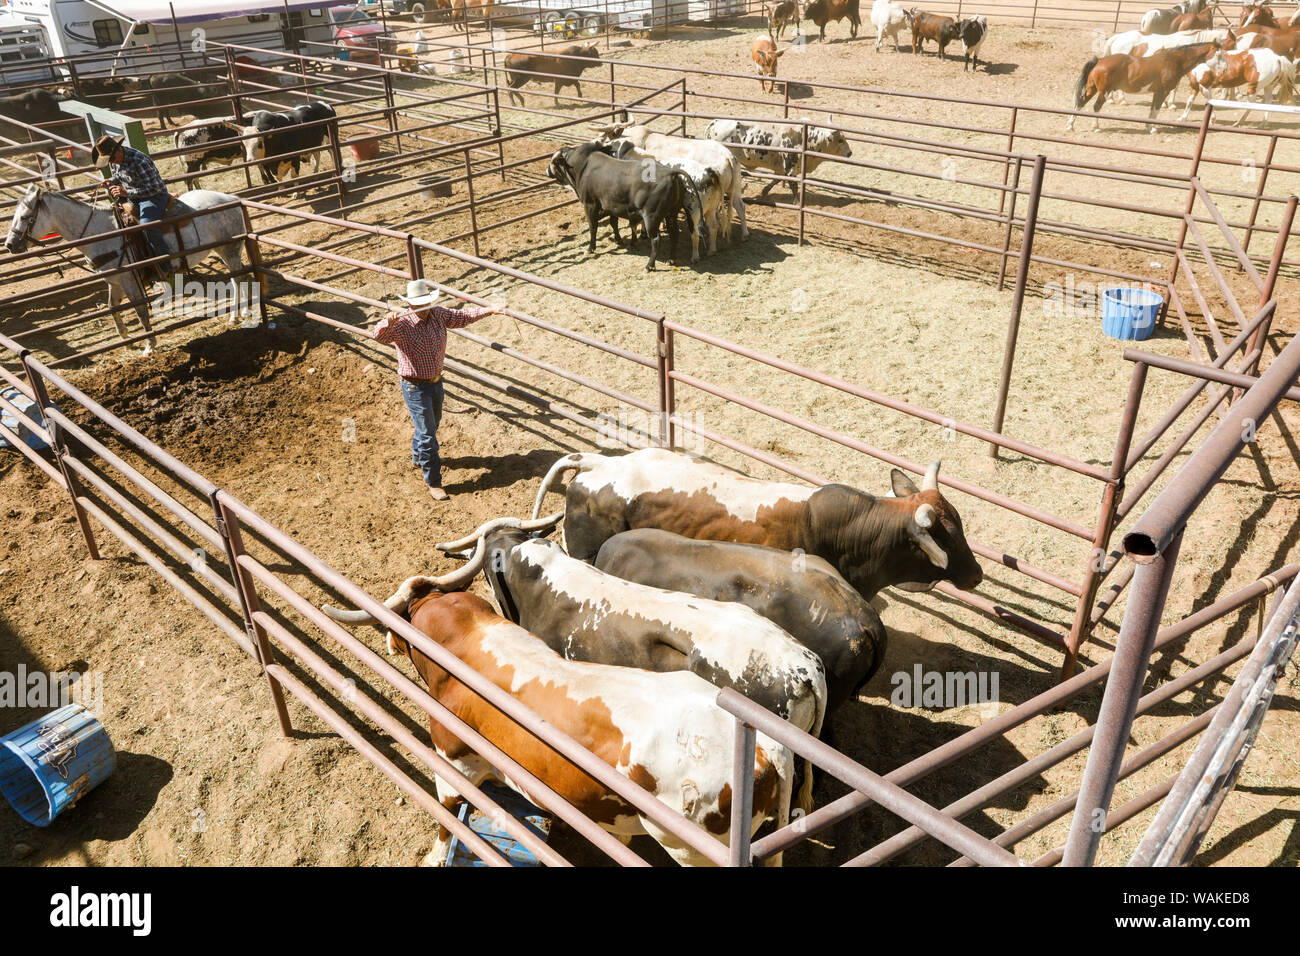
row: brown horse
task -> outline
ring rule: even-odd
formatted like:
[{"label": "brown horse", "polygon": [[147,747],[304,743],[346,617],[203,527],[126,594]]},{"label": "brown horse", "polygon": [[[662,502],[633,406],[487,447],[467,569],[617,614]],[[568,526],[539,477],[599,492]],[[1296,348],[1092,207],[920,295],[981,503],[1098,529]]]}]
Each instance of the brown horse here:
[{"label": "brown horse", "polygon": [[1176,33],[1181,31],[1213,29],[1214,20],[1214,9],[1211,5],[1195,13],[1186,13],[1175,17],[1171,24],[1170,33]]},{"label": "brown horse", "polygon": [[1261,3],[1249,2],[1243,5],[1238,25],[1239,33],[1242,28],[1250,26],[1276,28],[1280,26],[1273,13],[1269,8]]},{"label": "brown horse", "polygon": [[[1144,57],[1120,54],[1090,59],[1083,68],[1076,88],[1075,109],[1080,110],[1095,96],[1093,111],[1097,115],[1106,99],[1117,91],[1136,93],[1149,89],[1152,94],[1149,119],[1154,120],[1159,109],[1182,78],[1195,66],[1208,59],[1221,49],[1225,52],[1232,51],[1231,41],[1226,40],[1221,43],[1208,43],[1163,49]],[[1073,130],[1075,114],[1067,119],[1066,130]],[[1100,126],[1098,114],[1094,119],[1094,130]],[[1157,128],[1152,124],[1148,130],[1154,134]]]}]

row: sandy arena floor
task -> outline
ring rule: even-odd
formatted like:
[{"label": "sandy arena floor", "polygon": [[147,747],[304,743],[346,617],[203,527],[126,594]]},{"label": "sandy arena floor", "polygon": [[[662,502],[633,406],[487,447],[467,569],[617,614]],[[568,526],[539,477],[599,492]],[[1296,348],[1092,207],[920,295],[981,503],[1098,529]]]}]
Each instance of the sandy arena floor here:
[{"label": "sandy arena floor", "polygon": [[[293,704],[298,739],[281,740],[257,669],[149,570],[102,533],[105,561],[88,563],[70,509],[58,490],[11,455],[0,462],[0,502],[11,529],[0,571],[0,658],[33,668],[104,671],[106,724],[122,755],[118,772],[75,813],[45,832],[0,815],[0,855],[38,864],[416,864],[433,844],[434,825],[334,734]],[[492,515],[527,511],[539,478],[557,455],[594,446],[591,434],[521,401],[451,377],[442,439],[453,501],[440,509],[428,501],[406,455],[410,431],[386,351],[281,314],[272,329],[242,330],[217,320],[169,335],[153,357],[119,351],[68,376],[146,435],[243,500],[374,594],[385,595],[410,572],[451,568],[431,547]],[[579,210],[571,207],[488,234],[484,256],[675,319],[976,424],[989,425],[1011,295],[990,283],[988,258],[883,233],[816,228],[818,244],[798,248],[786,213],[756,212],[753,237],[700,264],[645,273],[643,250],[617,250],[603,228],[596,258],[586,256]],[[834,728],[848,755],[883,773],[988,718],[976,707],[939,712],[890,706],[890,675],[921,661],[930,670],[996,671],[1003,710],[1050,687],[1059,655],[944,598],[890,595],[881,606],[892,639],[886,663],[860,700],[845,706]],[[980,444],[679,339],[677,367],[916,460],[943,457],[945,471],[1090,525],[1101,489],[1010,455],[994,463]],[[1220,598],[1289,559],[1300,533],[1294,501],[1300,494],[1292,412],[1264,427],[1254,455],[1235,464],[1190,525],[1166,622]],[[1094,319],[1050,314],[1036,297],[1027,304],[1005,431],[1090,462],[1109,463],[1129,368]],[[783,75],[1065,106],[1088,31],[998,28],[985,47],[995,69],[957,80],[959,65],[884,51],[831,26],[832,42],[782,60]],[[1293,751],[1300,672],[1292,663],[1237,791],[1228,799],[1200,856],[1202,864],[1293,865],[1300,861],[1300,768]],[[887,488],[888,468],[858,454],[680,388],[679,407],[757,447],[871,492]],[[502,288],[511,307],[646,355],[654,348],[651,324],[427,255],[426,272],[470,293]],[[1092,694],[911,788],[941,806],[1086,726],[1100,697]],[[1086,545],[953,493],[969,536],[1077,580]],[[497,317],[470,330],[640,396],[653,399],[653,374]],[[743,59],[754,22],[618,50],[617,57],[748,71]],[[614,403],[459,339],[452,356],[597,415],[625,415]],[[989,834],[1069,794],[1084,764],[1081,754],[967,821]],[[786,856],[793,866],[840,862],[901,828],[889,815],[870,810]],[[1057,624],[1068,624],[1070,608],[1036,583],[986,563],[985,596]],[[1244,614],[1203,631],[1160,665],[1174,677],[1255,626]],[[1209,705],[1200,693],[1182,696],[1136,726],[1135,744],[1144,745]],[[1187,382],[1156,371],[1149,378],[1138,431],[1154,422]],[[1136,845],[1150,811],[1103,843],[1102,863],[1121,864]],[[5,332],[90,307],[98,292],[27,315],[4,315]],[[1185,749],[1119,784],[1118,804],[1176,769]],[[377,315],[320,294],[290,299],[361,326]],[[1297,332],[1295,282],[1284,278],[1275,345]],[[978,122],[971,114],[904,101],[890,106],[938,123]],[[392,281],[353,273],[337,285],[377,299],[395,290]],[[1068,817],[1017,847],[1029,860],[1062,841]],[[1122,609],[1113,610],[1084,657],[1093,662],[1108,654]],[[758,95],[738,81],[691,77],[690,89]],[[899,859],[905,863],[945,863],[952,855],[929,843]],[[1183,337],[1163,333],[1142,347],[1184,357]],[[96,340],[72,336],[43,343],[56,356]],[[593,863],[569,833],[556,833],[557,848]],[[465,227],[460,216],[421,234],[435,240]],[[890,207],[898,221],[938,224],[928,214]],[[1103,127],[1105,141],[1165,142]],[[379,258],[398,249],[373,242],[347,252]],[[337,267],[297,264],[285,270],[320,278]],[[819,804],[845,791],[822,776]],[[329,230],[310,228],[294,235],[319,241]],[[394,214],[377,204],[367,222]],[[647,839],[636,849],[663,861]],[[1044,266],[1035,281],[1061,281]],[[520,157],[546,148],[526,140]]]}]

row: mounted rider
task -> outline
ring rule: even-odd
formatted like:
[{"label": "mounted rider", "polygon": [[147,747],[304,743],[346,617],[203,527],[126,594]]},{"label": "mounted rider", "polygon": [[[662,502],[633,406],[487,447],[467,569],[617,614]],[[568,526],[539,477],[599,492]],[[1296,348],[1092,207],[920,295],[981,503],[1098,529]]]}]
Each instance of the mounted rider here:
[{"label": "mounted rider", "polygon": [[[92,149],[92,159],[96,168],[111,170],[105,180],[109,194],[115,200],[129,199],[136,207],[140,223],[157,222],[161,220],[170,200],[164,181],[152,159],[145,153],[123,145],[124,138],[116,138],[107,134],[100,137]],[[159,228],[150,228],[141,231],[152,256],[167,256],[170,252]],[[156,279],[162,282],[170,271],[170,259],[156,265]]]}]

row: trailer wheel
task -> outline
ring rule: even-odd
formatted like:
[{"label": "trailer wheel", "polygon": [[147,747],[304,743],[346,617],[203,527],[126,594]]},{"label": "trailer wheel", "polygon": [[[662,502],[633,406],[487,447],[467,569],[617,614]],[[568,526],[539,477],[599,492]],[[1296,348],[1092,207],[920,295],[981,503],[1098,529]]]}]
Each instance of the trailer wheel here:
[{"label": "trailer wheel", "polygon": [[581,33],[585,36],[595,36],[601,33],[603,29],[602,18],[598,15],[590,15],[583,20]]},{"label": "trailer wheel", "polygon": [[546,14],[544,25],[544,32],[548,34],[560,34],[562,30],[562,25],[561,16],[558,12],[552,11]]},{"label": "trailer wheel", "polygon": [[562,31],[565,38],[575,38],[580,34],[582,21],[579,15],[573,12],[570,12],[565,15],[563,23]]},{"label": "trailer wheel", "polygon": [[425,8],[423,3],[417,2],[411,5],[410,12],[412,20],[417,23],[425,23]]}]

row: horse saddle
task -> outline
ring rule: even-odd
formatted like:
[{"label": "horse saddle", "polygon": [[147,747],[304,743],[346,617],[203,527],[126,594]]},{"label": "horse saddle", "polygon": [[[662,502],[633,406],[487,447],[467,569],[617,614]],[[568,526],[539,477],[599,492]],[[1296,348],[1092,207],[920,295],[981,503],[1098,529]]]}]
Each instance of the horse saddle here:
[{"label": "horse saddle", "polygon": [[[184,245],[181,228],[190,223],[197,214],[195,210],[180,201],[174,195],[168,194],[168,202],[162,217],[157,224],[160,228],[170,228],[176,241],[180,264],[179,269],[171,270],[169,262],[159,264],[160,271],[188,271],[188,264],[184,253]],[[122,200],[116,205],[121,226],[126,227],[140,225],[138,206],[130,200]],[[141,231],[128,236],[128,245],[137,260],[151,258],[152,254]]]}]

